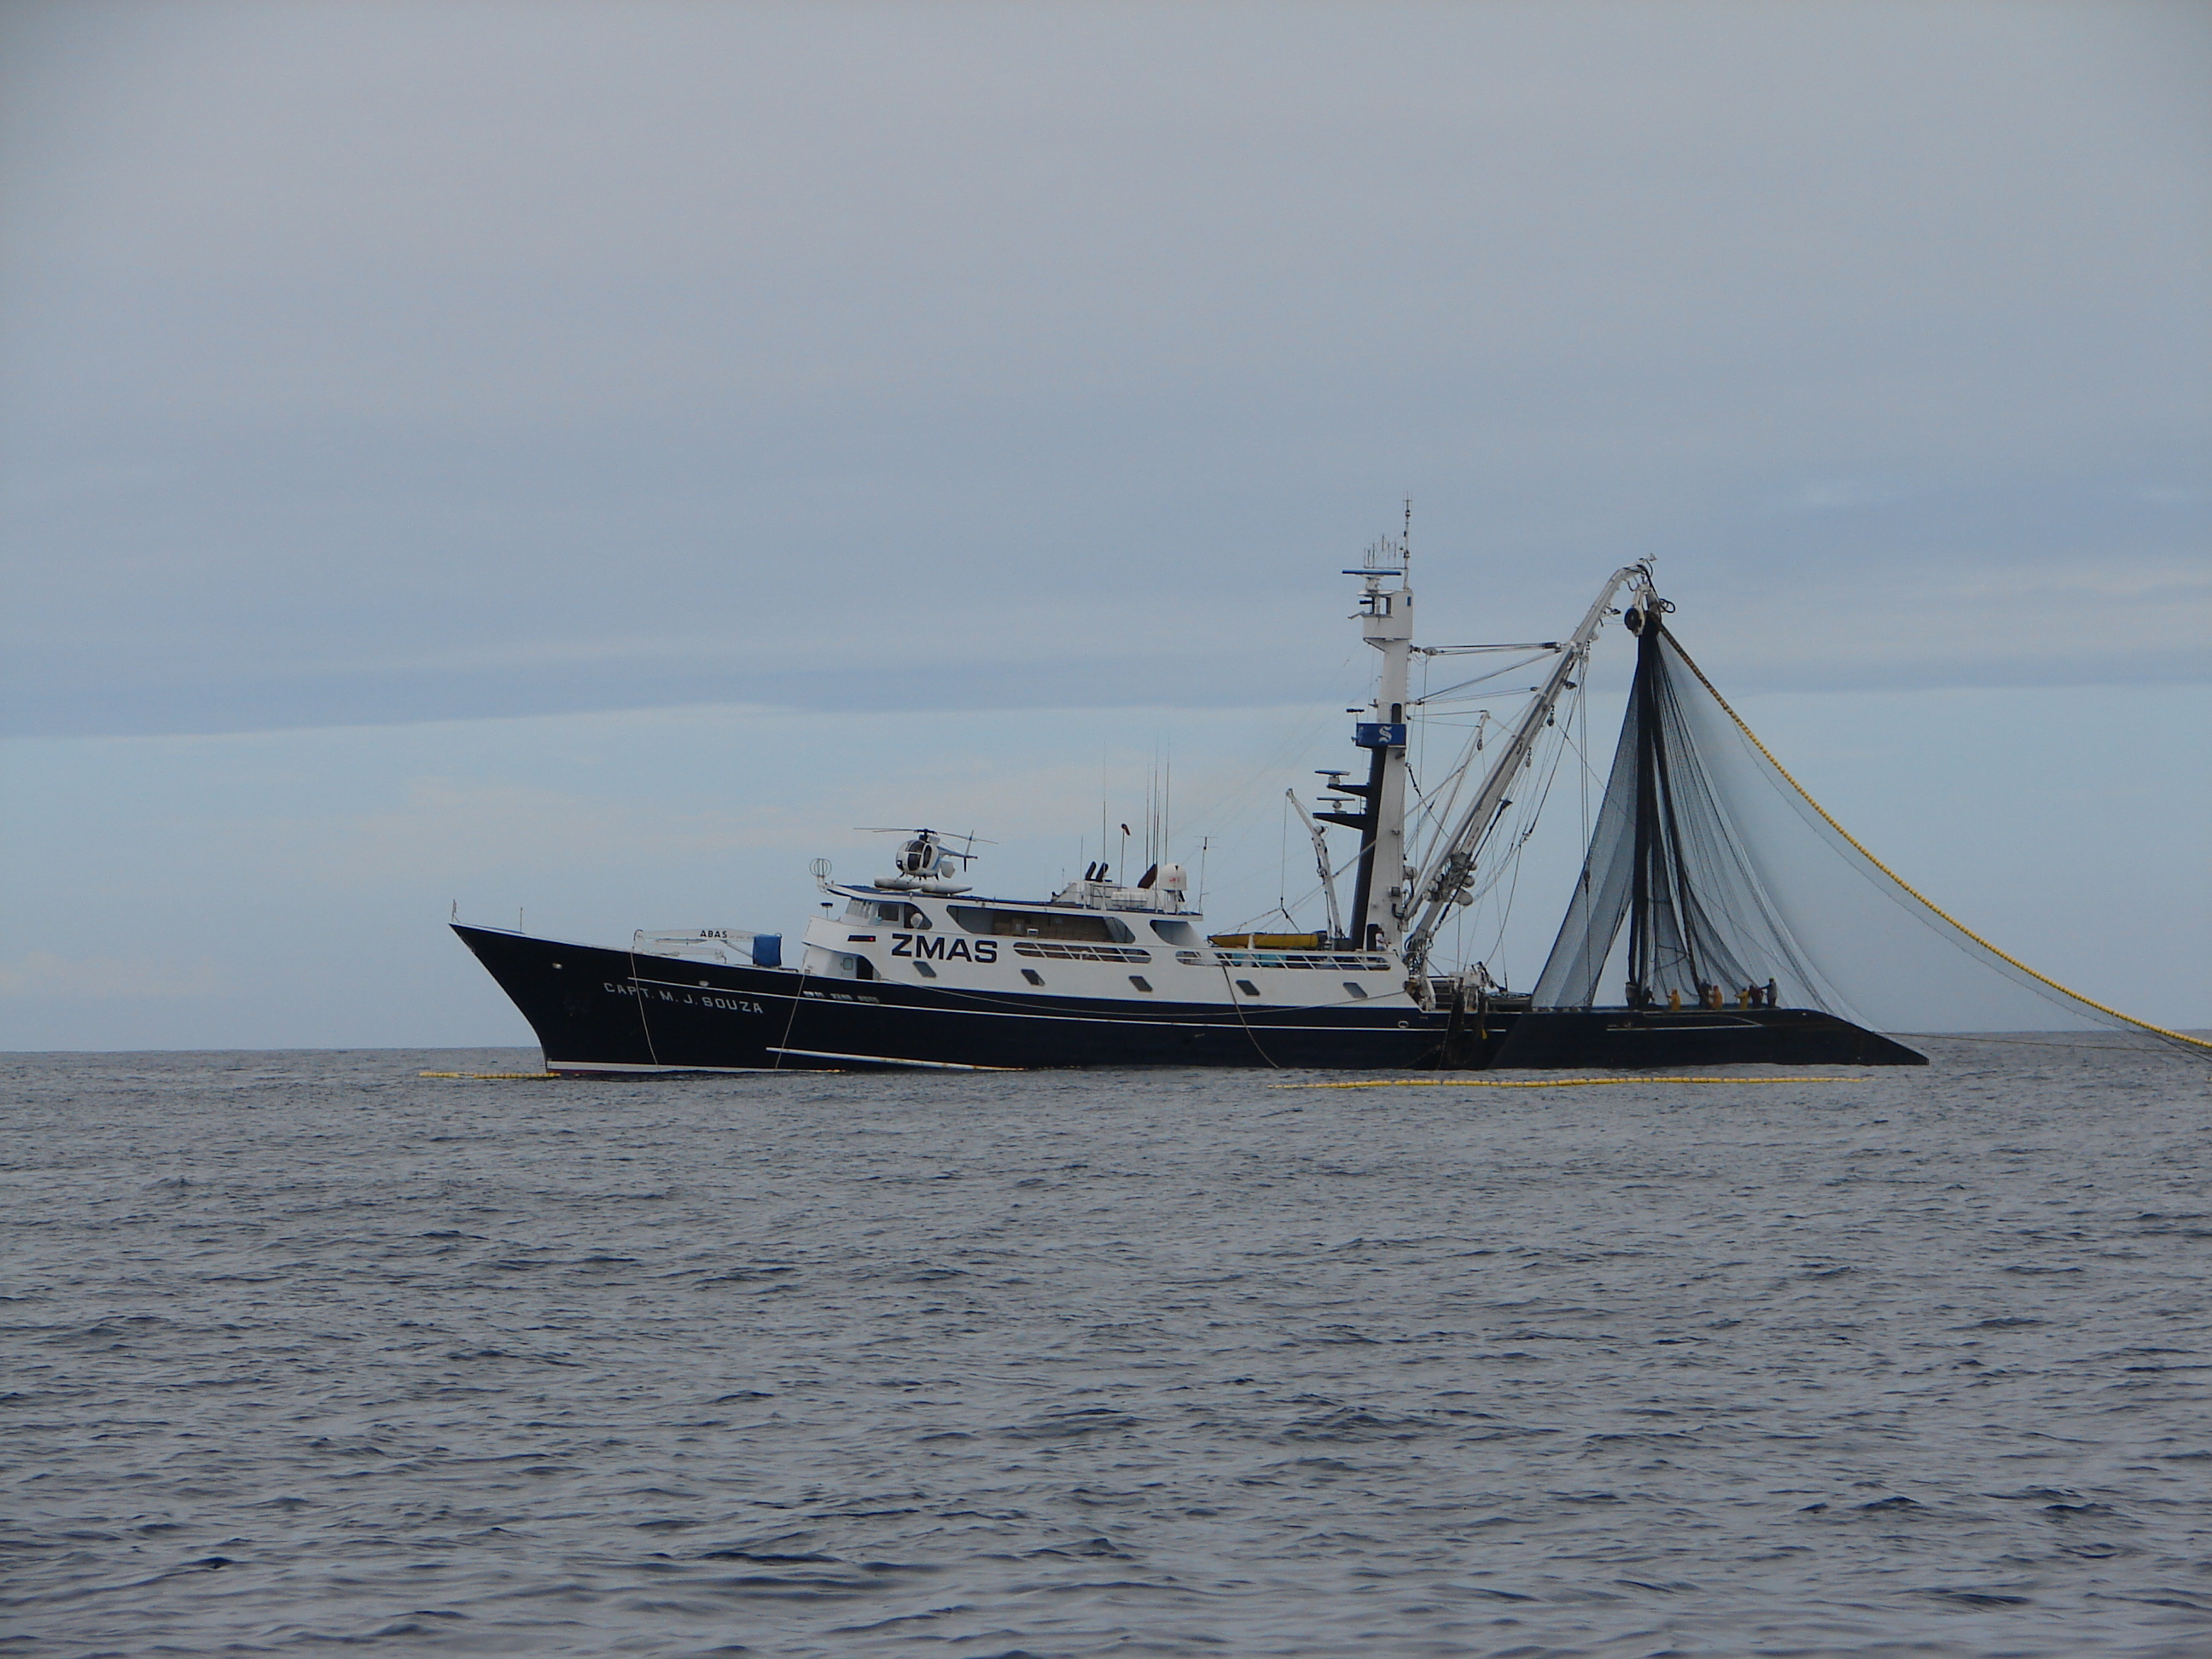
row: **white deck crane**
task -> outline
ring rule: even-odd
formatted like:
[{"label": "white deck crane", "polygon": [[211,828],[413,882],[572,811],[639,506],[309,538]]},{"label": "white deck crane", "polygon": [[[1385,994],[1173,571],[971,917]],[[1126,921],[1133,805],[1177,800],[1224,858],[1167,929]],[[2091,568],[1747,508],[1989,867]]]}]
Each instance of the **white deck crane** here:
[{"label": "white deck crane", "polygon": [[1336,948],[1343,935],[1342,921],[1326,832],[1298,798],[1295,790],[1285,790],[1285,797],[1298,813],[1312,841],[1321,887],[1325,901],[1330,948]]}]

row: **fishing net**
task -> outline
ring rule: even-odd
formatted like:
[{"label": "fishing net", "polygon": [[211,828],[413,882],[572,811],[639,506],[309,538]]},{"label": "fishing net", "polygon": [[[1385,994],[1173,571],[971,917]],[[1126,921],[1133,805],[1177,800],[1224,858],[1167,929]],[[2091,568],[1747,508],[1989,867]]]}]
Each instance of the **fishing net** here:
[{"label": "fishing net", "polygon": [[1540,1009],[1700,1003],[1715,990],[1733,1004],[1743,992],[1780,1006],[1816,1008],[1874,1029],[1897,1031],[2114,1030],[2210,1054],[2212,1043],[2148,1024],[2057,985],[1953,921],[1886,868],[1803,792],[1722,698],[1651,610],[1628,613],[1639,635],[1638,665],[1619,742],[1572,901],[1533,993]]}]

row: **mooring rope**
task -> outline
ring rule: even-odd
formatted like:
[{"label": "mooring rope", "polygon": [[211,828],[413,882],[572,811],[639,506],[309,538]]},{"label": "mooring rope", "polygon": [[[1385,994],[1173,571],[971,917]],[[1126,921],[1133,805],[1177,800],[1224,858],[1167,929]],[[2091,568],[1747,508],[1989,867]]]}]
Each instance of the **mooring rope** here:
[{"label": "mooring rope", "polygon": [[1668,635],[1677,653],[1738,728],[1784,779],[1840,837],[1907,894],[1969,939],[2024,974],[2077,1002],[2126,1024],[2195,1048],[2212,1051],[2212,1042],[2155,1025],[2094,1000],[2042,974],[1980,936],[1904,880],[1848,831],[1811,796],[1744,721],[1670,632]]},{"label": "mooring rope", "polygon": [[1272,1069],[1279,1070],[1286,1069],[1267,1054],[1253,1030],[1242,1003],[1237,998],[1236,987],[1231,981],[1229,963],[1217,952],[1217,964],[1224,975],[1224,985],[1233,1007],[1236,1011],[1245,1036],[1262,1060]]},{"label": "mooring rope", "polygon": [[635,939],[629,952],[629,981],[651,1061],[657,1069],[660,1066],[645,1005],[647,994],[637,969],[637,961]]}]

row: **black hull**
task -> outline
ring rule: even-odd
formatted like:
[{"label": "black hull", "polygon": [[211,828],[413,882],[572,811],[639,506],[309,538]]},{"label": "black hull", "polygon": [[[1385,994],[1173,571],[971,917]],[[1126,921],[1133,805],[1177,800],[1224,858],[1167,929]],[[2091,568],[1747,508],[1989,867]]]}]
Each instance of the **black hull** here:
[{"label": "black hull", "polygon": [[1799,1009],[1644,1010],[1600,1009],[1523,1012],[1487,1062],[1491,1067],[1514,1069],[1638,1069],[1742,1064],[1800,1066],[1926,1065],[1926,1057],[1881,1035],[1822,1012]]},{"label": "black hull", "polygon": [[741,1072],[902,1067],[987,1069],[1167,1066],[1395,1070],[1439,1065],[1449,1016],[1403,1007],[1279,1007],[1146,1003],[963,991],[879,981],[805,977],[795,970],[727,966],[562,943],[458,925],[458,933],[534,1028],[550,1069],[575,1073],[676,1070]]},{"label": "black hull", "polygon": [[1625,1069],[1735,1064],[1822,1065],[1925,1064],[1923,1055],[1826,1013],[1795,1010],[1529,1012],[1510,1009],[1425,1013],[1417,1009],[1157,1004],[955,990],[651,957],[456,925],[459,935],[533,1027],[550,1069],[580,1074],[672,1071],[765,1072],[881,1068],[1021,1069],[1120,1066],[1204,1066],[1302,1069]]}]

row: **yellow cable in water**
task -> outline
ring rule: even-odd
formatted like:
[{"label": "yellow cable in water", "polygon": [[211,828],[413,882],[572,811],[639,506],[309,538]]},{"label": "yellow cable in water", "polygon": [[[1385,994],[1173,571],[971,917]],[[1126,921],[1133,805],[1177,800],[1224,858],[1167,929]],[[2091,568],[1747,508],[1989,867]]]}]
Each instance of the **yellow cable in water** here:
[{"label": "yellow cable in water", "polygon": [[1640,1076],[1554,1079],[1528,1080],[1499,1080],[1455,1079],[1404,1079],[1272,1085],[1267,1086],[1288,1089],[1361,1089],[1415,1086],[1441,1086],[1505,1089],[1535,1089],[1571,1086],[1622,1086],[1646,1084],[1707,1085],[1768,1085],[1850,1081],[1848,1078],[1818,1076],[1727,1078],[1723,1077]]},{"label": "yellow cable in water", "polygon": [[1850,834],[1810,795],[1748,726],[1676,640],[1674,643],[1677,653],[1738,728],[1792,787],[1837,834],[1907,894],[1970,939],[2021,971],[2069,998],[2126,1024],[2197,1048],[2212,1050],[2212,1042],[2158,1026],[2094,1000],[2050,978],[1990,943],[1947,913],[1885,865]]}]

